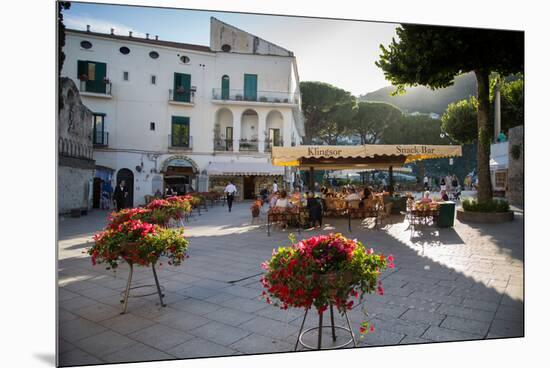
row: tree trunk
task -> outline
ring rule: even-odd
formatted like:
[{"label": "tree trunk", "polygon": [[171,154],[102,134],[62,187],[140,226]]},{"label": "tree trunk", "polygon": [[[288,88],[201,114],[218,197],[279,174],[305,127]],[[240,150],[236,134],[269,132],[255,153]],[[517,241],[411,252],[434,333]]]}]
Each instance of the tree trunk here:
[{"label": "tree trunk", "polygon": [[479,203],[486,203],[492,200],[492,190],[489,164],[490,158],[491,130],[489,115],[490,110],[489,93],[489,72],[485,70],[475,70],[476,80],[477,78],[478,102],[477,120],[478,124],[478,139],[477,162],[478,187],[477,194]]}]

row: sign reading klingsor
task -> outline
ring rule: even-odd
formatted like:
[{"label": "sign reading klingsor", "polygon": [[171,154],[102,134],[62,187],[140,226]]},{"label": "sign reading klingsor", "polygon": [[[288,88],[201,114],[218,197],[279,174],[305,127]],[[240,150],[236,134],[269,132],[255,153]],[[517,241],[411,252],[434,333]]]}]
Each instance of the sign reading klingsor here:
[{"label": "sign reading klingsor", "polygon": [[308,156],[340,156],[342,153],[342,149],[332,148],[309,147],[308,147]]}]

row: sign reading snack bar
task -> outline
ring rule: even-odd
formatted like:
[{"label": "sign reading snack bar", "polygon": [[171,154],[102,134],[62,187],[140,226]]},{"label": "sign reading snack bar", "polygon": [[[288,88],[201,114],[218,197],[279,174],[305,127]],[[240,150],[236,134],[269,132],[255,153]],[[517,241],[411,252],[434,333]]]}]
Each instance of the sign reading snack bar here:
[{"label": "sign reading snack bar", "polygon": [[409,162],[426,159],[461,156],[462,152],[461,146],[449,145],[358,145],[356,146],[307,146],[285,147],[273,147],[272,152],[272,164],[282,166],[300,166],[300,160],[311,158],[329,158],[334,159],[361,158],[372,158],[382,156],[405,156],[405,162]]}]

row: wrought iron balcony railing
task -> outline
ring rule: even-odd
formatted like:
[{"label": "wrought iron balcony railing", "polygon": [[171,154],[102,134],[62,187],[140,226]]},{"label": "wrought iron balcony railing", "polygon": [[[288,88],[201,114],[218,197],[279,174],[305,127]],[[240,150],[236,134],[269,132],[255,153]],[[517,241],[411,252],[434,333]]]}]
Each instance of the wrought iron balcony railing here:
[{"label": "wrought iron balcony railing", "polygon": [[107,147],[108,145],[109,137],[109,133],[104,131],[96,131],[93,135],[93,145],[96,147]]},{"label": "wrought iron balcony railing", "polygon": [[215,138],[214,141],[214,151],[233,151],[233,140],[229,139]]},{"label": "wrought iron balcony railing", "polygon": [[241,89],[231,89],[213,88],[212,93],[212,99],[220,101],[246,101],[270,103],[293,104],[298,104],[299,100],[298,95],[293,93],[278,91],[249,91]]},{"label": "wrought iron balcony railing", "polygon": [[192,141],[192,136],[184,136],[168,134],[168,147],[172,149],[188,150],[192,150],[193,146],[192,144],[193,140]]}]

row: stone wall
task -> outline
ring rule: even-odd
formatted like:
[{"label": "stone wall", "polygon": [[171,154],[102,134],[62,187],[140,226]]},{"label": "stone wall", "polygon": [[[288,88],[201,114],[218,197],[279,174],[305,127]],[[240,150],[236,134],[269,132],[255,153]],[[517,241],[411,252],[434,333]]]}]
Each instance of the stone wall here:
[{"label": "stone wall", "polygon": [[58,119],[58,213],[65,213],[77,208],[91,208],[91,191],[95,163],[93,159],[92,122],[93,114],[81,101],[78,89],[72,80],[68,78],[60,78],[59,89],[60,87],[61,101]]},{"label": "stone wall", "polygon": [[[524,132],[524,126],[523,125],[513,128],[508,131],[509,136],[508,181],[506,195],[508,202],[511,204],[522,207],[524,204]],[[515,158],[513,153],[514,151],[519,152],[519,157]]]},{"label": "stone wall", "polygon": [[92,184],[93,168],[83,168],[58,165],[58,209],[59,213],[68,213],[71,209],[82,208],[88,208],[91,203],[89,196]]}]

